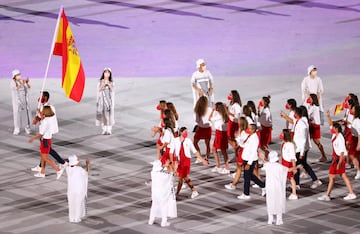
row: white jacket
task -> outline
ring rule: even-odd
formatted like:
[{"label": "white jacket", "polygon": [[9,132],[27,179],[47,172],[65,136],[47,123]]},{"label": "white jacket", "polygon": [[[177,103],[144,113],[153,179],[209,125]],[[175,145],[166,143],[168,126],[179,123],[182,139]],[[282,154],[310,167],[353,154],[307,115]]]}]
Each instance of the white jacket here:
[{"label": "white jacket", "polygon": [[[188,138],[186,138],[183,143],[185,156],[189,158],[191,158],[191,153],[195,154],[197,151],[192,141]],[[174,138],[173,143],[170,148],[170,154],[174,154],[179,160],[180,158],[181,142],[180,137],[176,137],[178,138]]]},{"label": "white jacket", "polygon": [[296,153],[300,153],[300,155],[304,155],[305,151],[308,151],[311,147],[309,130],[309,126],[306,119],[305,118],[301,118],[295,122],[294,135],[293,139],[296,146]]},{"label": "white jacket", "polygon": [[255,133],[253,133],[246,141],[246,142],[240,140],[239,142],[239,146],[244,148],[243,149],[242,157],[244,161],[247,161],[247,164],[250,165],[255,161],[258,160],[258,155],[257,151],[259,144],[259,138],[257,134]]}]

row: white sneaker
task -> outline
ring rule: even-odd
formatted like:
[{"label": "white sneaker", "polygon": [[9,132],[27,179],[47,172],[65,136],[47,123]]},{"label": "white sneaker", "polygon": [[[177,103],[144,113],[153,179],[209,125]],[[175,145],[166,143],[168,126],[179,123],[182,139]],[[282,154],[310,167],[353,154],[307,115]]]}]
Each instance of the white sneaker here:
[{"label": "white sneaker", "polygon": [[26,126],[25,131],[27,135],[31,134],[31,130],[28,126],[27,128]]},{"label": "white sneaker", "polygon": [[296,185],[296,190],[300,190],[300,185]]},{"label": "white sneaker", "polygon": [[226,175],[230,174],[230,170],[228,170],[225,168],[224,168],[219,171],[217,172],[220,174]]},{"label": "white sneaker", "polygon": [[298,200],[298,196],[294,194],[291,194],[288,198],[288,200]]},{"label": "white sneaker", "polygon": [[259,185],[255,184],[254,185],[253,183],[252,188],[260,188]]},{"label": "white sneaker", "polygon": [[30,169],[32,170],[30,171],[39,172],[41,171],[41,167],[38,165],[36,166]]},{"label": "white sneaker", "polygon": [[321,185],[322,185],[322,182],[319,180],[316,181],[315,180],[311,186],[311,189],[315,189]]},{"label": "white sneaker", "polygon": [[193,199],[197,197],[198,195],[199,197],[199,193],[197,191],[193,191],[191,195],[191,199]]},{"label": "white sneaker", "polygon": [[65,168],[61,168],[57,173],[57,179],[59,179],[62,175],[64,171]]},{"label": "white sneaker", "polygon": [[276,225],[283,225],[283,220],[277,220],[276,223]]},{"label": "white sneaker", "polygon": [[352,200],[357,198],[358,197],[354,194],[349,194],[342,199],[347,200]]},{"label": "white sneaker", "polygon": [[360,179],[360,171],[358,169],[356,176],[353,178],[356,180]]},{"label": "white sneaker", "polygon": [[170,223],[168,222],[164,223],[161,223],[161,227],[166,227],[170,226]]},{"label": "white sneaker", "polygon": [[198,164],[202,162],[199,158],[196,158],[195,164]]},{"label": "white sneaker", "polygon": [[236,186],[231,183],[230,184],[226,184],[224,187],[229,190],[235,190],[236,188]]},{"label": "white sneaker", "polygon": [[237,196],[238,199],[243,200],[249,200],[251,197],[248,195],[243,194],[239,196]]},{"label": "white sneaker", "polygon": [[16,128],[15,128],[13,132],[13,135],[19,135],[20,131],[20,129]]},{"label": "white sneaker", "polygon": [[45,176],[46,175],[39,172],[35,174],[34,175],[34,176],[40,178],[44,178]]},{"label": "white sneaker", "polygon": [[149,219],[148,223],[149,225],[153,225],[155,220],[153,219]]},{"label": "white sneaker", "polygon": [[216,167],[212,168],[211,172],[216,173],[217,173],[222,169],[219,167],[214,166]]},{"label": "white sneaker", "polygon": [[262,188],[262,192],[261,195],[263,198],[266,194],[266,188]]},{"label": "white sneaker", "polygon": [[330,201],[331,200],[330,197],[325,194],[323,195],[319,197],[318,196],[318,200],[323,201]]}]

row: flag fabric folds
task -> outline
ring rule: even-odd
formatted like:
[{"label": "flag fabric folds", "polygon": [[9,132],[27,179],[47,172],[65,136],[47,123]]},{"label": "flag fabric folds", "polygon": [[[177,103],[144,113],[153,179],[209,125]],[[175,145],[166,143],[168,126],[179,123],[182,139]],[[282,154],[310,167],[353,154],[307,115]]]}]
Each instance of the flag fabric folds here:
[{"label": "flag fabric folds", "polygon": [[343,105],[341,104],[337,104],[334,109],[334,115],[336,115],[340,113],[343,109]]},{"label": "flag fabric folds", "polygon": [[61,13],[57,27],[56,38],[54,47],[53,54],[54,55],[62,56],[62,87],[64,90],[67,97],[77,102],[80,102],[83,94],[85,83],[85,75],[81,60],[79,54],[78,50],[76,47],[75,40],[73,35],[67,18],[65,14],[64,9],[62,9],[60,15]]}]

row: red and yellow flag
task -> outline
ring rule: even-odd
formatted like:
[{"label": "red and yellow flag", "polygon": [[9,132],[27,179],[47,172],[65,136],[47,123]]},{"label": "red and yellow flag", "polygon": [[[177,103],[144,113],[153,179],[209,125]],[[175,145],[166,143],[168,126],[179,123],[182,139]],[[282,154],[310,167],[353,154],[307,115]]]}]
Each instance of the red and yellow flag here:
[{"label": "red and yellow flag", "polygon": [[65,14],[64,9],[62,9],[60,14],[60,18],[58,24],[58,28],[56,34],[56,38],[53,53],[55,55],[62,56],[62,88],[64,89],[66,96],[75,101],[80,102],[82,97],[85,84],[85,75],[80,57],[75,42],[68,20]]},{"label": "red and yellow flag", "polygon": [[334,115],[336,115],[340,113],[343,109],[343,105],[341,104],[337,104],[335,107],[334,111]]}]

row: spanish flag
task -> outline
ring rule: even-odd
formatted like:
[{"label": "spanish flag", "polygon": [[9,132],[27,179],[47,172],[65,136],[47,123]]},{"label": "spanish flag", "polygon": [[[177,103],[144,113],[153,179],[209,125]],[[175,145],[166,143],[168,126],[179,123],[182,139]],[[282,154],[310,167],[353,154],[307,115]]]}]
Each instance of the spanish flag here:
[{"label": "spanish flag", "polygon": [[334,115],[336,115],[340,113],[343,109],[343,105],[341,104],[337,104],[334,109]]},{"label": "spanish flag", "polygon": [[60,16],[58,22],[55,42],[54,46],[53,55],[62,56],[62,87],[65,91],[65,95],[76,102],[80,102],[82,97],[85,83],[85,75],[81,60],[78,51],[68,20],[66,16],[63,7],[60,12]]}]

